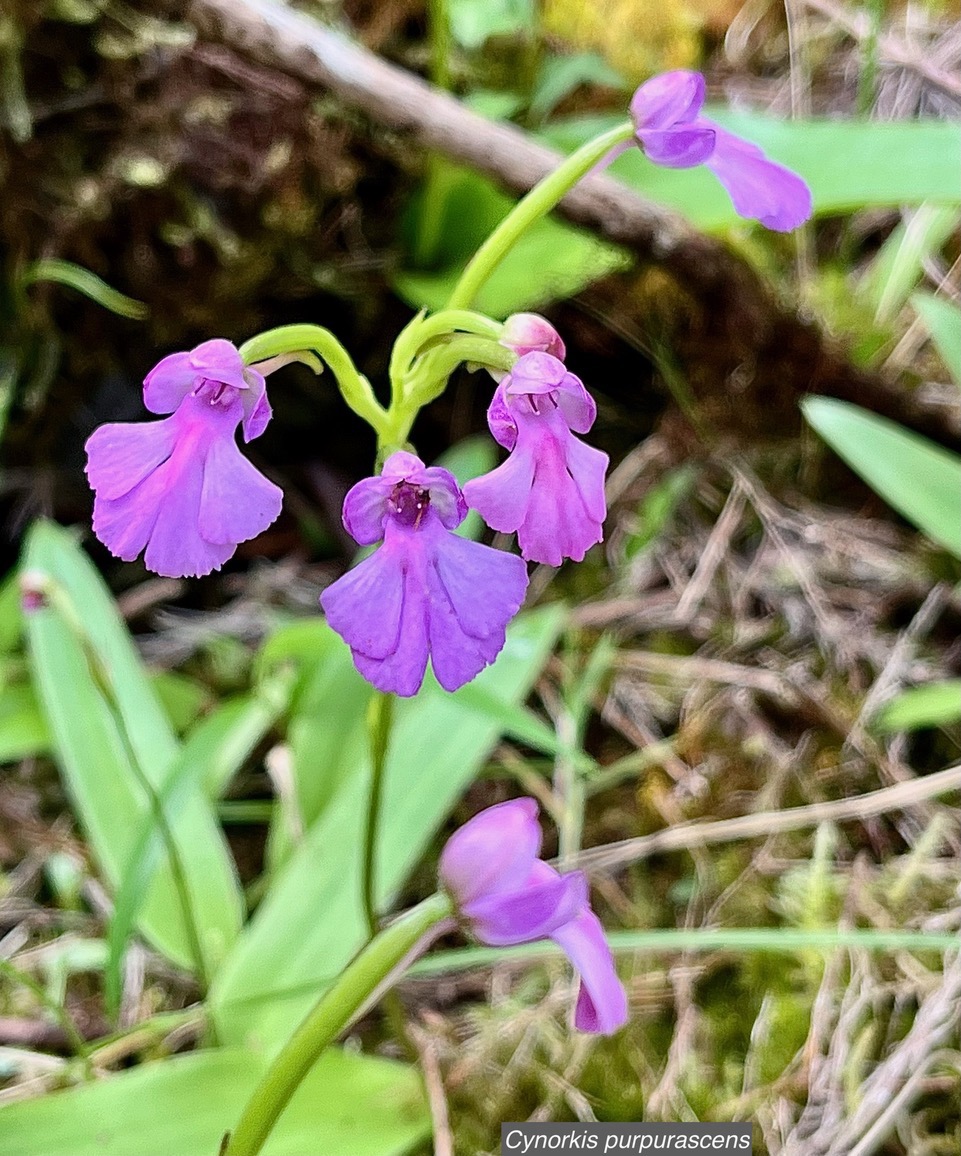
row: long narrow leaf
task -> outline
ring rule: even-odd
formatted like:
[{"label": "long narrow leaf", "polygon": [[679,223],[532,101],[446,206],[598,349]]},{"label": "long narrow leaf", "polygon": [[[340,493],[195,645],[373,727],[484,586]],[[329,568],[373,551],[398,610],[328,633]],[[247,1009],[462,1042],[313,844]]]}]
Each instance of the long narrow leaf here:
[{"label": "long narrow leaf", "polygon": [[961,388],[961,309],[953,302],[926,292],[917,292],[911,298],[911,303],[918,312],[931,335],[933,341],[955,383]]},{"label": "long narrow leaf", "polygon": [[[211,991],[212,1008],[221,1038],[229,1044],[251,1039],[263,1046],[275,1047],[303,1015],[312,998],[338,973],[364,939],[360,899],[360,853],[370,767],[365,751],[275,880]],[[415,699],[399,703],[384,783],[384,824],[379,838],[377,894],[381,907],[388,905],[461,794],[477,774],[503,730],[500,722],[433,684]],[[475,682],[503,701],[522,702],[551,650],[563,621],[563,609],[554,606],[520,617],[508,632],[508,643],[494,666],[483,672]],[[288,999],[287,990],[300,988]]]},{"label": "long narrow leaf", "polygon": [[957,557],[961,557],[961,458],[922,437],[870,412],[849,403],[821,397],[808,397],[801,403],[805,418],[828,444],[874,489],[894,508],[926,534]]},{"label": "long narrow leaf", "polygon": [[[223,1134],[232,1127],[264,1071],[264,1058],[253,1052],[215,1048],[149,1064],[79,1087],[0,1108],[0,1156],[165,1156],[216,1156]],[[307,1074],[263,1149],[263,1156],[403,1156],[428,1137],[430,1122],[417,1072],[395,1061],[348,1054],[331,1047]]]},{"label": "long narrow leaf", "polygon": [[[119,888],[137,833],[153,805],[144,785],[156,796],[181,750],[123,623],[96,570],[66,531],[43,521],[31,528],[23,563],[50,592],[46,605],[28,614],[26,626],[33,677],[51,733],[55,755],[92,848],[110,885]],[[177,815],[172,835],[177,862],[166,852],[150,886],[139,922],[142,932],[177,964],[193,967],[192,938],[175,878],[179,862],[202,949],[203,970],[211,974],[235,938],[241,923],[242,901],[232,862],[211,805],[199,791],[194,791]]]}]

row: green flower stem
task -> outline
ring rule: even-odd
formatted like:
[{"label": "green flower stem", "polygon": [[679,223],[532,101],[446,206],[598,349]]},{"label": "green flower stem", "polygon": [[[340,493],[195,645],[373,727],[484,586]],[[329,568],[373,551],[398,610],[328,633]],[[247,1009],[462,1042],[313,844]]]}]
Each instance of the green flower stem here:
[{"label": "green flower stem", "polygon": [[433,341],[450,336],[458,332],[489,338],[496,341],[501,335],[502,325],[479,313],[467,310],[444,310],[429,316],[420,313],[414,317],[402,331],[395,342],[391,356],[389,373],[393,389],[399,392],[418,354]]},{"label": "green flower stem", "polygon": [[487,338],[464,335],[456,337],[426,352],[413,370],[406,384],[404,408],[416,414],[417,410],[441,394],[451,374],[460,364],[469,363],[494,369],[509,370],[517,359],[516,353],[497,342]]},{"label": "green flower stem", "polygon": [[322,1052],[340,1035],[370,998],[404,962],[435,927],[451,915],[450,901],[439,893],[429,898],[396,920],[367,945],[353,960],[335,983],[320,999],[275,1058],[246,1105],[235,1130],[226,1138],[220,1156],[256,1156],[294,1093]]},{"label": "green flower stem", "polygon": [[394,695],[378,691],[372,699],[368,710],[367,719],[371,759],[371,781],[367,811],[362,872],[362,899],[369,937],[373,939],[377,932],[378,922],[375,893],[377,858],[376,854],[379,831],[383,783],[393,717]]},{"label": "green flower stem", "polygon": [[253,337],[240,347],[240,353],[245,363],[250,364],[303,351],[314,352],[329,366],[336,378],[341,394],[349,407],[372,426],[379,437],[385,426],[387,413],[377,401],[369,382],[356,368],[350,356],[332,332],[314,324],[294,324],[275,328]]},{"label": "green flower stem", "polygon": [[488,337],[464,334],[454,336],[449,340],[430,349],[417,360],[406,378],[397,384],[394,400],[387,415],[387,432],[380,442],[380,465],[388,453],[405,445],[420,409],[443,393],[451,374],[459,364],[469,363],[506,371],[510,369],[516,359],[515,353]]},{"label": "green flower stem", "polygon": [[521,199],[487,239],[468,264],[453,291],[447,305],[447,309],[465,309],[470,307],[483,284],[524,232],[554,208],[571,188],[614,149],[632,138],[634,131],[632,122],[625,122],[588,142],[572,154]]}]

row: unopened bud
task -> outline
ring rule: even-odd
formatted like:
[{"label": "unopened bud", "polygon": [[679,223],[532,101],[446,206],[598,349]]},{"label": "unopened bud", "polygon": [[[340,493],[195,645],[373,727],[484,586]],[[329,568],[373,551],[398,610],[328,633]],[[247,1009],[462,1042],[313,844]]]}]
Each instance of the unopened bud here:
[{"label": "unopened bud", "polygon": [[566,351],[565,344],[556,330],[545,318],[533,313],[519,313],[509,316],[504,324],[500,342],[521,356],[533,352],[548,353],[563,361]]}]

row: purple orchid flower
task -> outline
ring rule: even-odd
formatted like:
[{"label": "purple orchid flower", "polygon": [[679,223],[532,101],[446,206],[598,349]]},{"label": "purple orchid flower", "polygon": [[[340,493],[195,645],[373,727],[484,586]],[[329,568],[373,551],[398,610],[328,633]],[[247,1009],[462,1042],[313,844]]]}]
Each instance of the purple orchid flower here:
[{"label": "purple orchid flower", "polygon": [[465,484],[465,499],[495,531],[517,532],[521,553],[527,559],[557,566],[566,557],[580,562],[589,548],[602,540],[606,508],[604,485],[608,456],[574,437],[572,431],[585,434],[593,425],[597,407],[578,377],[568,372],[562,361],[546,352],[529,352],[520,357],[509,374],[499,383],[488,411],[488,423],[495,440],[510,451],[507,461],[490,473]]},{"label": "purple orchid flower", "polygon": [[173,415],[159,422],[107,424],[96,429],[86,443],[88,480],[95,493],[93,531],[114,555],[129,562],[145,551],[146,568],[167,577],[202,576],[218,568],[232,556],[240,542],[256,537],[277,518],[283,493],[242,456],[235,441],[235,431],[241,423],[247,443],[261,434],[272,417],[262,374],[244,364],[236,347],[222,338],[164,358],[144,380],[144,402],[150,412]]},{"label": "purple orchid flower", "polygon": [[627,1021],[627,996],[614,968],[613,958],[599,921],[589,907],[587,880],[581,872],[562,874],[538,858],[541,842],[537,803],[531,798],[521,798],[487,808],[465,824],[448,841],[440,858],[439,877],[465,926],[478,941],[495,946],[506,946],[550,938],[562,948],[581,977],[574,1015],[574,1027],[585,1032],[612,1034]]},{"label": "purple orchid flower", "polygon": [[767,158],[757,146],[732,134],[714,122],[700,116],[705,97],[705,80],[701,74],[683,69],[656,76],[639,87],[630,103],[636,137],[646,156],[656,164],[673,168],[684,168],[705,164],[724,186],[740,216],[758,221],[774,231],[790,231],[809,219],[813,210],[810,189],[799,175]]},{"label": "purple orchid flower", "polygon": [[452,534],[467,514],[467,505],[453,475],[439,467],[427,467],[413,454],[399,450],[388,458],[380,476],[359,481],[347,494],[343,509],[344,527],[361,546],[384,540],[381,548],[323,591],[320,600],[330,626],[348,642],[358,672],[381,691],[412,697],[420,687],[429,655],[435,676],[443,688],[453,692],[493,662],[505,643],[505,627],[523,602],[529,576],[522,559]]}]

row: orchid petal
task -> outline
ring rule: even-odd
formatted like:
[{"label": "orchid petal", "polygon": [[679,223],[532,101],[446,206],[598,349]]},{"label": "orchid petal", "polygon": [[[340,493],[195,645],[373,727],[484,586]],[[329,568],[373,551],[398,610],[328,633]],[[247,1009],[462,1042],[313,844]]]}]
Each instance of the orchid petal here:
[{"label": "orchid petal", "polygon": [[757,146],[717,126],[713,126],[716,136],[715,150],[706,163],[727,191],[738,214],[745,218],[754,219],[774,231],[792,231],[811,217],[813,206],[810,189],[799,175],[767,158]]},{"label": "orchid petal", "polygon": [[[219,568],[231,557],[236,548],[236,543],[211,543],[202,536],[199,529],[199,511],[203,481],[204,463],[202,454],[180,452],[165,466],[154,472],[143,485],[145,499],[148,488],[152,491],[156,515],[145,550],[144,563],[148,569],[163,576],[178,577],[199,577]],[[168,479],[162,475],[169,470],[172,476]]]},{"label": "orchid petal", "polygon": [[179,352],[164,357],[147,375],[144,381],[143,397],[146,408],[152,413],[165,414],[174,412],[194,387],[197,375],[191,363],[191,353]]},{"label": "orchid petal", "polygon": [[238,350],[230,341],[220,338],[215,338],[202,343],[193,349],[188,356],[196,377],[225,384],[240,390],[246,390],[249,386],[244,363]]},{"label": "orchid petal", "polygon": [[664,130],[679,124],[685,124],[695,119],[704,102],[706,86],[704,77],[699,73],[686,70],[674,70],[652,78],[638,88],[631,102],[631,114],[639,130]]},{"label": "orchid petal", "polygon": [[283,499],[282,491],[259,472],[241,453],[232,437],[212,438],[206,454],[197,524],[201,534],[208,542],[223,545],[240,543],[256,537],[279,517]]},{"label": "orchid petal", "polygon": [[598,919],[588,907],[584,906],[572,921],[554,930],[550,936],[563,950],[580,976],[580,986],[574,1016],[574,1025],[579,1030],[592,1033],[611,1034],[623,1026],[628,1017],[626,994],[615,970],[613,957]]},{"label": "orchid petal", "polygon": [[272,410],[266,395],[266,385],[264,377],[254,369],[247,367],[244,371],[244,378],[248,388],[241,395],[244,416],[242,425],[244,440],[247,444],[262,435],[272,418]]},{"label": "orchid petal", "polygon": [[538,805],[532,798],[520,798],[488,807],[458,829],[447,842],[440,857],[439,876],[442,884],[461,906],[479,897],[519,889],[528,877],[541,845],[541,829],[537,819]]},{"label": "orchid petal", "polygon": [[[424,597],[424,578],[417,567],[410,567],[403,574],[403,587],[399,633],[394,651],[381,659],[374,658],[357,650],[352,655],[356,668],[365,679],[384,693],[394,693],[402,697],[410,697],[417,693],[423,681],[429,654],[429,643],[427,631],[427,615]],[[377,553],[382,553],[389,547],[386,543]]]},{"label": "orchid petal", "polygon": [[464,494],[468,505],[479,513],[489,527],[503,533],[515,532],[525,519],[530,499],[531,488],[533,484],[535,465],[534,456],[527,447],[515,449],[503,463],[490,472],[464,484]]},{"label": "orchid petal", "polygon": [[495,441],[508,450],[513,450],[517,440],[517,425],[509,405],[505,391],[505,386],[509,380],[508,374],[500,382],[495,391],[487,413],[488,426]]},{"label": "orchid petal", "polygon": [[392,548],[384,545],[324,590],[319,599],[329,625],[344,638],[352,650],[372,659],[382,661],[395,652],[400,644],[401,620],[404,608],[404,580],[405,570],[396,545]]},{"label": "orchid petal", "polygon": [[453,474],[442,467],[433,466],[425,469],[417,480],[429,490],[431,506],[446,529],[453,529],[460,525],[466,516],[468,508],[462,491]]},{"label": "orchid petal", "polygon": [[595,401],[585,387],[581,379],[571,373],[567,373],[557,387],[557,403],[570,429],[577,433],[587,433],[593,425],[596,418],[597,409]]},{"label": "orchid petal", "polygon": [[345,528],[358,544],[366,546],[380,541],[384,536],[384,521],[387,514],[387,502],[392,486],[391,481],[382,477],[364,479],[354,485],[348,492],[344,500],[342,518]]},{"label": "orchid petal", "polygon": [[652,163],[671,168],[688,168],[707,162],[715,150],[716,142],[716,129],[702,122],[697,124],[663,130],[639,130],[637,134],[645,155]]},{"label": "orchid petal", "polygon": [[516,614],[523,602],[528,582],[527,568],[518,557],[454,535],[448,535],[438,543],[430,562],[439,579],[441,589],[463,631],[474,638],[481,639],[502,634],[505,625]]},{"label": "orchid petal", "polygon": [[91,487],[100,498],[109,500],[120,498],[138,485],[154,470],[171,456],[176,438],[176,426],[170,418],[159,422],[127,423],[113,423],[100,426],[88,439],[85,446],[88,461],[85,470]]},{"label": "orchid petal", "polygon": [[570,437],[566,444],[566,466],[583,504],[584,509],[589,518],[598,524],[603,523],[607,515],[605,491],[605,480],[609,459],[608,455],[575,437]]},{"label": "orchid petal", "polygon": [[472,933],[480,942],[493,946],[503,946],[534,941],[550,936],[574,919],[587,902],[587,882],[581,871],[562,875],[542,863],[536,863],[543,871],[534,871],[534,880],[518,891],[485,895],[465,905],[463,911],[469,920]]}]

